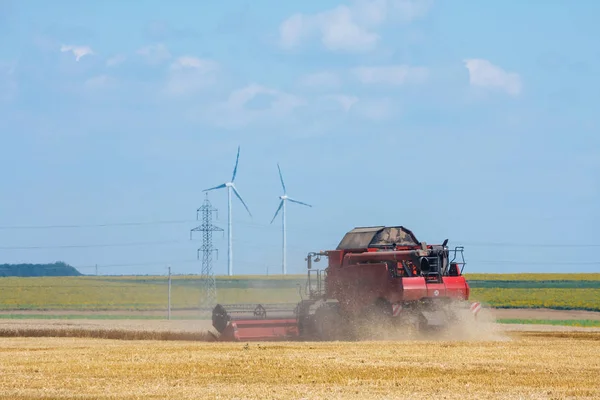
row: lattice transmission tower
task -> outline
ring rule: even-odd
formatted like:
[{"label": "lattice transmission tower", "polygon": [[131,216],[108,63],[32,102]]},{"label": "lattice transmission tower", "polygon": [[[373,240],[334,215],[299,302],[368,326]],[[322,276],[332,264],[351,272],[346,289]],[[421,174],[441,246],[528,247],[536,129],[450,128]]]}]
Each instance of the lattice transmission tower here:
[{"label": "lattice transmission tower", "polygon": [[218,249],[214,248],[212,240],[213,232],[219,231],[223,232],[223,229],[212,224],[212,214],[218,210],[213,207],[208,199],[208,192],[202,206],[197,209],[197,221],[200,214],[202,217],[202,224],[195,228],[191,229],[190,234],[190,241],[192,238],[192,233],[196,231],[202,232],[202,245],[197,251],[197,259],[202,251],[202,268],[200,286],[200,308],[213,308],[216,304],[217,295],[216,284],[212,266],[212,253],[216,252],[218,258]]}]

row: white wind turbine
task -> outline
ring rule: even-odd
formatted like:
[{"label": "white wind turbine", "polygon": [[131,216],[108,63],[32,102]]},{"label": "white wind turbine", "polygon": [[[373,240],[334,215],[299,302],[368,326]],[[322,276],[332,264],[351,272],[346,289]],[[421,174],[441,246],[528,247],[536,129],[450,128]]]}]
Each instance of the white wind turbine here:
[{"label": "white wind turbine", "polygon": [[271,222],[272,223],[275,219],[279,211],[283,209],[282,214],[282,227],[283,241],[282,245],[283,249],[282,254],[282,271],[283,275],[286,275],[286,201],[288,201],[310,207],[312,206],[303,202],[293,199],[287,196],[286,188],[284,182],[279,164],[277,164],[279,175],[283,189],[283,195],[279,196],[281,201],[277,210]]},{"label": "white wind turbine", "polygon": [[228,192],[228,234],[229,238],[228,243],[228,275],[230,276],[233,274],[232,263],[232,198],[231,194],[233,189],[234,193],[245,207],[251,217],[253,217],[249,209],[243,200],[236,188],[234,182],[236,175],[238,165],[240,150],[240,145],[238,147],[236,162],[233,172],[232,178],[230,182],[227,182],[218,186],[203,190],[204,192],[223,188],[227,188]]}]

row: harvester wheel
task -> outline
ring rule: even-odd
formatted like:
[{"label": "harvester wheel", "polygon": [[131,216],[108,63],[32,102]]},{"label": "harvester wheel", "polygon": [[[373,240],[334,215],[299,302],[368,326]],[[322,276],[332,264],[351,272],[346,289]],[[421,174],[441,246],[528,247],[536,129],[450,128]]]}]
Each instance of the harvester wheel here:
[{"label": "harvester wheel", "polygon": [[426,334],[430,331],[430,327],[426,318],[423,314],[419,313],[418,313],[415,319],[415,327],[417,332],[421,334]]},{"label": "harvester wheel", "polygon": [[368,340],[378,340],[385,339],[393,330],[391,305],[384,301],[378,301],[373,304],[364,310],[360,325],[356,327],[358,336]]},{"label": "harvester wheel", "polygon": [[224,331],[229,321],[229,316],[226,310],[221,304],[217,304],[214,308],[212,314],[212,321],[213,325],[218,332],[221,333]]},{"label": "harvester wheel", "polygon": [[337,306],[326,304],[317,309],[315,312],[314,321],[315,332],[317,339],[326,341],[339,340],[344,337],[343,326],[343,320],[338,311]]}]

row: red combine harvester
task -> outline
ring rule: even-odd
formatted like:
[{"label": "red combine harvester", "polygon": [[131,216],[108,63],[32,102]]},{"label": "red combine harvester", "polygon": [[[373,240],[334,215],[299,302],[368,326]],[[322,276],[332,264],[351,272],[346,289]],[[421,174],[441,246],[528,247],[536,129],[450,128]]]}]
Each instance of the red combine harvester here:
[{"label": "red combine harvester", "polygon": [[[411,231],[402,226],[357,227],[346,234],[335,250],[309,253],[306,259],[308,271],[305,292],[307,297],[296,304],[285,307],[274,305],[240,306],[227,310],[219,303],[213,310],[212,320],[214,328],[218,331],[220,340],[228,341],[273,340],[355,340],[371,327],[376,327],[375,332],[383,332],[387,328],[402,325],[412,327],[421,332],[446,326],[455,319],[457,310],[470,310],[475,314],[480,308],[478,303],[468,303],[470,289],[462,273],[464,266],[463,247],[455,247],[451,261],[446,239],[441,245],[430,245],[419,241]],[[328,257],[328,266],[323,270],[313,269],[312,264],[323,257]],[[455,261],[460,253],[461,261]]]}]

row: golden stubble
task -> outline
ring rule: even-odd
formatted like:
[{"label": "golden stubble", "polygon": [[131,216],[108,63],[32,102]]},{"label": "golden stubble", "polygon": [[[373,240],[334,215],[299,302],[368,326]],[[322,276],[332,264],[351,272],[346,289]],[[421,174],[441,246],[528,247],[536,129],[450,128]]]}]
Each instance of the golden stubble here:
[{"label": "golden stubble", "polygon": [[600,334],[596,333],[513,333],[511,340],[467,341],[403,341],[310,343],[222,343],[159,341],[128,341],[82,338],[0,338],[0,398],[21,399],[29,398],[162,399],[307,399],[436,398],[457,399],[524,398],[533,399],[600,398]]}]

